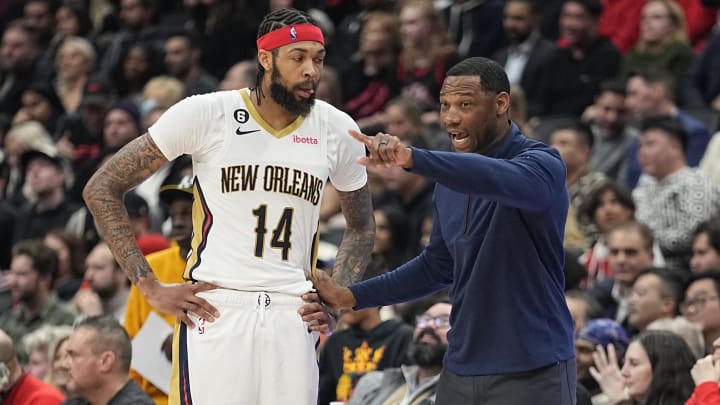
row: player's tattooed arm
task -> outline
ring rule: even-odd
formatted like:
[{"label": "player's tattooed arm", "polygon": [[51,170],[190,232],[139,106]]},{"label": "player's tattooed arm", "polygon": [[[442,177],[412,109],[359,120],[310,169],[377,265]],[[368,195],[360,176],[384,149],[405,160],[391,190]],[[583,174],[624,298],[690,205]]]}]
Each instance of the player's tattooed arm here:
[{"label": "player's tattooed arm", "polygon": [[129,143],[98,169],[88,182],[83,191],[83,197],[94,219],[99,232],[103,239],[109,246],[119,264],[125,271],[129,279],[135,284],[143,278],[154,278],[152,271],[137,244],[123,200],[123,195],[127,190],[143,181],[168,161],[148,135],[144,134]]},{"label": "player's tattooed arm", "polygon": [[353,283],[360,281],[370,260],[371,253],[375,236],[375,226],[371,196],[367,185],[353,192],[339,192],[340,203],[346,222],[346,229],[337,254],[332,276],[335,282],[343,286],[348,286]]}]

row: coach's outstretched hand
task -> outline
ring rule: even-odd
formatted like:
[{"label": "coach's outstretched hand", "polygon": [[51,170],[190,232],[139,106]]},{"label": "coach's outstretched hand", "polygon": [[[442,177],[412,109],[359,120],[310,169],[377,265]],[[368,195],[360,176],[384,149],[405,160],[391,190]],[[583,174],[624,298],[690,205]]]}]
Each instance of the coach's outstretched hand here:
[{"label": "coach's outstretched hand", "polygon": [[317,269],[310,275],[310,279],[313,283],[321,300],[329,307],[336,310],[353,308],[356,304],[356,300],[350,289],[346,287],[342,287],[338,284],[324,271]]},{"label": "coach's outstretched hand", "polygon": [[197,293],[210,290],[217,288],[215,285],[203,282],[199,282],[194,284],[182,284],[164,285],[154,278],[143,278],[137,284],[138,287],[152,306],[162,312],[174,315],[181,321],[191,328],[196,327],[188,315],[188,311],[193,313],[209,322],[213,322],[220,315],[218,310],[204,299],[196,295]]},{"label": "coach's outstretched hand", "polygon": [[374,136],[369,136],[350,129],[349,134],[357,140],[363,143],[370,152],[370,156],[358,158],[358,163],[367,166],[398,166],[408,169],[412,167],[412,150],[398,138],[389,134],[379,133]]}]

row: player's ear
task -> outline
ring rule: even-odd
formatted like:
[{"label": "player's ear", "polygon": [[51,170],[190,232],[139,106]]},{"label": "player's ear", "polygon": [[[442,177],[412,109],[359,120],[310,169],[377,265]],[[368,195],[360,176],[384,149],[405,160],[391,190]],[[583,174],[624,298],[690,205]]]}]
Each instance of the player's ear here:
[{"label": "player's ear", "polygon": [[272,51],[262,50],[262,49],[258,51],[258,61],[265,71],[270,71],[272,67]]}]

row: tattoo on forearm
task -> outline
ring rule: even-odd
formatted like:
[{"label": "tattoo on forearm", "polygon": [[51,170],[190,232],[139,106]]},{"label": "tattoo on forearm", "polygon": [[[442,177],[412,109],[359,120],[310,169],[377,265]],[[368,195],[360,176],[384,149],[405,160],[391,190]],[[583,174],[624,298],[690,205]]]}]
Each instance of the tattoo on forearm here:
[{"label": "tattoo on forearm", "polygon": [[353,192],[339,192],[340,203],[347,223],[345,232],[337,254],[332,277],[338,283],[344,287],[361,280],[370,259],[375,236],[375,227],[372,203],[370,194],[367,184],[364,187]]},{"label": "tattoo on forearm", "polygon": [[142,278],[148,277],[152,272],[137,244],[122,198],[125,191],[138,184],[168,161],[146,133],[132,141],[119,151],[100,168],[96,171],[87,184],[83,192],[83,197],[94,219],[98,231],[113,253],[116,259],[131,281],[135,283]]}]

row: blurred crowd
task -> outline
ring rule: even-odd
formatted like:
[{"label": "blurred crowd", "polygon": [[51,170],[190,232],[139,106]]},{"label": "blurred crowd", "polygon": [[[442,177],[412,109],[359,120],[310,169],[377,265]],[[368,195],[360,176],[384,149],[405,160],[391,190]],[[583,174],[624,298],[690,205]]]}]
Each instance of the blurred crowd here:
[{"label": "blurred crowd", "polygon": [[[5,0],[0,5],[0,330],[0,404],[106,403],[120,398],[137,403],[167,403],[166,394],[130,368],[130,343],[153,309],[131,285],[100,237],[80,195],[84,185],[97,168],[118,149],[146,131],[165,110],[186,96],[255,86],[257,75],[255,34],[262,16],[274,9],[292,7],[307,11],[323,29],[328,53],[317,97],[349,113],[366,133],[387,132],[418,148],[450,151],[450,143],[439,122],[438,95],[446,70],[471,55],[491,58],[504,66],[512,84],[511,115],[526,135],[557,147],[566,165],[570,203],[565,236],[566,298],[575,322],[579,404],[720,404],[720,67],[720,1],[714,0],[119,0]],[[319,351],[321,405],[342,401],[351,404],[431,404],[450,325],[446,293],[409,304],[342,313],[339,330],[324,338]],[[192,234],[192,161],[180,157],[124,197],[138,242],[162,282],[180,282]],[[432,221],[432,182],[398,168],[370,168],[369,179],[375,209],[376,239],[366,278],[391,270],[416,255],[427,242]],[[331,268],[344,227],[337,193],[328,185],[321,208],[319,267]],[[171,356],[168,336],[161,349]]]}]

